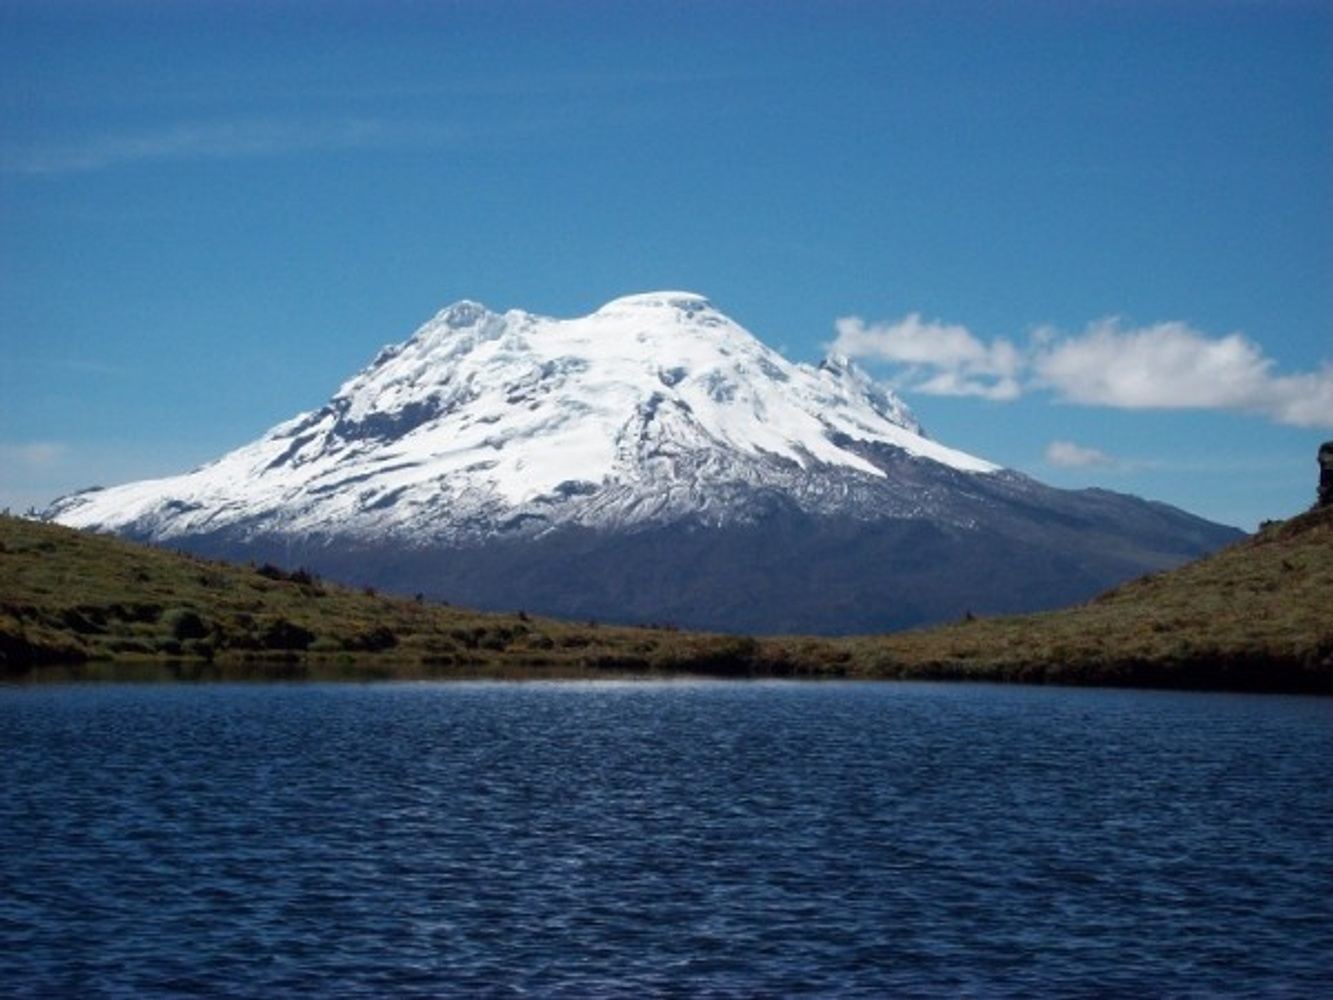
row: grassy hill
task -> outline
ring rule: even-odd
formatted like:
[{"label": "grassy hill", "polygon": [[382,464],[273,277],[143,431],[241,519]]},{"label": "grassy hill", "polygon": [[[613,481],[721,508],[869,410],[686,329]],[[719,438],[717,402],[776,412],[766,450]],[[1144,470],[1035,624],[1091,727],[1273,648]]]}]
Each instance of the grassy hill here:
[{"label": "grassy hill", "polygon": [[1333,510],[1323,510],[1270,526],[1251,539],[1180,569],[1133,581],[1083,606],[1047,614],[975,620],[930,630],[833,640],[795,637],[752,638],[680,632],[668,627],[628,628],[550,620],[522,613],[489,614],[353,590],[270,566],[235,566],[19,519],[0,517],[0,671],[19,673],[44,664],[84,663],[78,675],[162,668],[183,676],[437,676],[472,670],[668,670],[713,673],[803,674],[1333,692]]},{"label": "grassy hill", "polygon": [[0,671],[13,672],[48,663],[107,662],[142,664],[186,662],[200,675],[199,664],[226,665],[229,675],[247,663],[257,671],[286,675],[306,669],[344,667],[353,672],[427,676],[460,669],[514,666],[572,669],[709,669],[753,650],[754,642],[733,637],[686,634],[667,628],[630,629],[544,619],[522,613],[489,614],[347,588],[272,566],[236,566],[99,535],[8,517],[0,517]]},{"label": "grassy hill", "polygon": [[1184,567],[1134,580],[1086,604],[1066,610],[1018,617],[986,619],[886,637],[847,640],[855,671],[886,676],[928,676],[1119,685],[1333,692],[1333,507],[1267,525],[1257,535]]}]

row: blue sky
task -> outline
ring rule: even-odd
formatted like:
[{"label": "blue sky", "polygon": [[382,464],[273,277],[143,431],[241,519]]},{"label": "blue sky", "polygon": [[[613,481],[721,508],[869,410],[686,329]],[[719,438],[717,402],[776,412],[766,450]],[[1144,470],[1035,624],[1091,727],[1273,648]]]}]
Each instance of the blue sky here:
[{"label": "blue sky", "polygon": [[340,382],[447,303],[463,298],[554,315],[579,315],[618,295],[663,287],[696,290],[794,360],[816,360],[833,344],[900,389],[935,438],[1063,486],[1097,485],[1157,498],[1242,527],[1300,511],[1313,501],[1316,445],[1333,435],[1333,12],[1328,3],[200,3],[0,3],[0,505],[43,504],[64,490],[186,470],[323,401]]}]

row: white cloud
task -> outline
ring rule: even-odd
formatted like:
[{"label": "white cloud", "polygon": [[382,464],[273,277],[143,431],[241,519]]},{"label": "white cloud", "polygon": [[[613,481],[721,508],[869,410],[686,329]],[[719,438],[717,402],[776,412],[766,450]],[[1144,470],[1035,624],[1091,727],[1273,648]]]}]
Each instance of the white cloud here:
[{"label": "white cloud", "polygon": [[1058,340],[1039,350],[1032,361],[1038,384],[1052,388],[1062,399],[1078,403],[1130,409],[1214,409],[1260,413],[1282,423],[1304,426],[1333,425],[1333,369],[1295,376],[1275,376],[1275,364],[1256,344],[1237,332],[1213,339],[1180,322],[1126,329],[1113,319],[1093,324],[1082,336]]},{"label": "white cloud", "polygon": [[0,443],[0,464],[12,469],[16,468],[27,472],[48,470],[60,463],[68,453],[69,449],[65,444],[58,442],[32,442],[20,444]]},{"label": "white cloud", "polygon": [[1263,410],[1279,422],[1299,427],[1320,428],[1333,427],[1333,364],[1325,362],[1318,372],[1275,378],[1270,384],[1271,391]]},{"label": "white cloud", "polygon": [[252,158],[279,155],[315,149],[357,149],[409,144],[436,145],[461,138],[458,130],[436,124],[382,120],[375,118],[342,118],[317,121],[259,118],[179,123],[146,131],[87,136],[61,143],[11,148],[0,162],[0,168],[10,173],[45,174],[91,171],[128,163],[165,160]]},{"label": "white cloud", "polygon": [[1051,442],[1045,450],[1045,460],[1051,465],[1067,468],[1113,465],[1115,461],[1109,455],[1095,448],[1081,446],[1069,441],[1056,440]]},{"label": "white cloud", "polygon": [[896,322],[867,324],[856,316],[837,319],[833,350],[851,357],[889,362],[903,367],[896,382],[909,390],[937,395],[976,396],[999,401],[1013,400],[1033,390],[1045,390],[1070,403],[1126,409],[1206,409],[1253,413],[1287,425],[1306,427],[1333,427],[1333,364],[1325,362],[1317,371],[1284,375],[1275,373],[1276,364],[1257,344],[1238,332],[1215,338],[1178,321],[1131,328],[1114,319],[1098,320],[1080,334],[1066,335],[1048,327],[1035,330],[1024,347],[1002,337],[985,342],[963,326],[924,321],[915,312]]},{"label": "white cloud", "polygon": [[1008,401],[1018,398],[1022,393],[1022,387],[1016,379],[1009,377],[994,379],[983,379],[951,371],[943,371],[928,377],[912,386],[917,391],[933,395],[956,396],[971,396],[1000,401]]},{"label": "white cloud", "polygon": [[867,324],[857,316],[841,317],[835,321],[837,336],[830,350],[852,357],[880,360],[908,366],[909,377],[918,391],[939,395],[961,395],[1003,400],[1014,399],[1022,392],[1014,377],[1018,373],[1022,360],[1019,350],[1003,337],[986,344],[962,326],[923,320],[919,314],[913,313],[896,322]]}]

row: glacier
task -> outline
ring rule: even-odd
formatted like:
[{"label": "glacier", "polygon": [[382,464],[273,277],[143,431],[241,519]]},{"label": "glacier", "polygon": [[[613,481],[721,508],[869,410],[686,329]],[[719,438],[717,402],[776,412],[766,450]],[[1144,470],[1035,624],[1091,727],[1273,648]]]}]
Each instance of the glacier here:
[{"label": "glacier", "polygon": [[543,529],[566,523],[611,528],[702,513],[711,524],[747,518],[741,487],[780,489],[811,511],[848,508],[845,475],[829,490],[829,472],[881,481],[887,473],[864,453],[867,446],[884,446],[964,472],[994,474],[1000,467],[928,439],[903,402],[846,359],[833,356],[817,367],[791,363],[694,293],[662,292],[617,298],[586,317],[559,320],[514,310],[499,314],[466,300],[442,310],[403,343],[384,348],[368,367],[341,386],[325,406],[276,426],[258,440],[184,475],[78,494],[56,501],[49,517],[70,526],[123,531],[159,541],[232,527],[247,532],[327,532],[369,538],[390,535],[425,540]]}]

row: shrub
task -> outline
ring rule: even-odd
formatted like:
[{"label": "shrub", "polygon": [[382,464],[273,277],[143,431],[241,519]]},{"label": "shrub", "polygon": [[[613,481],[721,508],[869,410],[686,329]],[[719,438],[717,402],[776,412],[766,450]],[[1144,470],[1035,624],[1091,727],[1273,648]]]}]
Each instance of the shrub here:
[{"label": "shrub", "polygon": [[245,651],[251,651],[260,649],[262,645],[260,637],[251,631],[234,631],[226,634],[224,645],[230,649]]},{"label": "shrub", "polygon": [[107,606],[106,611],[107,616],[111,618],[129,622],[146,623],[156,623],[163,613],[163,608],[157,604],[141,602],[133,603],[118,603]]},{"label": "shrub", "polygon": [[204,638],[209,632],[207,625],[198,613],[191,609],[182,607],[168,609],[163,615],[162,620],[172,637],[179,640]]},{"label": "shrub", "polygon": [[198,657],[211,662],[216,648],[211,638],[194,638],[185,640],[182,644],[182,650],[185,655]]},{"label": "shrub", "polygon": [[510,637],[507,630],[497,629],[488,631],[480,638],[477,644],[479,648],[494,651],[501,651],[507,648]]},{"label": "shrub", "polygon": [[307,629],[280,617],[268,625],[260,636],[260,640],[263,646],[269,649],[294,650],[305,650],[314,640],[316,635]]},{"label": "shrub", "polygon": [[359,634],[347,641],[346,648],[353,651],[374,652],[390,648],[396,645],[398,641],[396,636],[388,627],[381,625]]},{"label": "shrub", "polygon": [[76,633],[85,634],[101,633],[105,631],[102,623],[97,620],[100,616],[95,613],[85,613],[82,609],[70,608],[62,612],[59,619],[61,623]]},{"label": "shrub", "polygon": [[450,630],[449,635],[455,640],[466,648],[471,649],[476,649],[482,637],[486,635],[487,631],[485,627],[478,626],[470,628],[456,627]]},{"label": "shrub", "polygon": [[132,654],[149,654],[153,652],[153,647],[142,641],[131,639],[114,639],[107,643],[106,647],[110,652]]},{"label": "shrub", "polygon": [[683,665],[696,669],[727,672],[736,672],[752,669],[759,647],[756,640],[748,636],[728,636],[715,638],[699,645],[683,658]]}]

